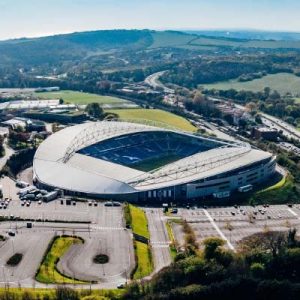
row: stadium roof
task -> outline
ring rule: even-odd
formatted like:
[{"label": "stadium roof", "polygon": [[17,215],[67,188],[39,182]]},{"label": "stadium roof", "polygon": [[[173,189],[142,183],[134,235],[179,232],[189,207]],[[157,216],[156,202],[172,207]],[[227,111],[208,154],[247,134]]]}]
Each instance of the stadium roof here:
[{"label": "stadium roof", "polygon": [[[131,193],[141,190],[150,190],[182,184],[205,178],[236,169],[262,160],[271,157],[270,153],[252,149],[248,144],[219,141],[220,147],[195,154],[164,166],[158,169],[149,172],[145,172],[104,160],[77,153],[80,149],[107,139],[117,137],[122,135],[140,132],[161,131],[174,132],[174,130],[139,124],[124,122],[106,122],[86,123],[66,128],[52,135],[41,144],[36,153],[33,165],[35,175],[41,183],[66,190],[92,194],[120,194]],[[213,138],[199,137],[206,140],[217,141]],[[192,135],[187,133],[177,132],[186,135]]]}]

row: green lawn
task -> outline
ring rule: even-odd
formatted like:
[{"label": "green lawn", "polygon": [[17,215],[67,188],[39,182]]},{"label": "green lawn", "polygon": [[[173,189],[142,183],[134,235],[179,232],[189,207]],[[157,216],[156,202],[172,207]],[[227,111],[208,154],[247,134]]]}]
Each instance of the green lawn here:
[{"label": "green lawn", "polygon": [[49,250],[41,264],[37,274],[36,275],[36,280],[40,282],[49,284],[51,283],[56,284],[71,283],[75,283],[79,284],[82,283],[87,283],[85,282],[71,279],[64,276],[57,271],[57,266],[58,261],[69,249],[73,244],[84,243],[81,239],[74,237],[69,236],[67,237],[56,237],[53,241],[51,246]]},{"label": "green lawn", "polygon": [[133,279],[141,279],[151,274],[153,270],[153,266],[151,256],[151,252],[148,245],[138,241],[135,241],[135,252],[137,260],[137,268],[133,276]]},{"label": "green lawn", "polygon": [[62,99],[66,102],[76,104],[86,104],[94,102],[96,102],[100,104],[112,104],[128,102],[128,101],[116,97],[104,96],[95,94],[87,93],[80,92],[67,90],[62,90],[64,91],[52,92],[47,92],[35,93],[35,96],[37,96],[42,99]]},{"label": "green lawn", "polygon": [[148,228],[148,224],[145,212],[141,209],[133,205],[129,204],[130,213],[131,217],[131,222],[132,222],[131,226],[134,233],[142,236],[148,239],[150,238],[150,234]]},{"label": "green lawn", "polygon": [[280,73],[276,74],[273,74],[265,76],[261,78],[246,82],[238,82],[237,80],[233,80],[211,84],[204,84],[199,86],[209,89],[227,90],[231,89],[242,90],[249,90],[255,92],[262,91],[265,87],[269,87],[273,90],[277,90],[280,94],[285,94],[289,92],[295,95],[300,94],[300,77],[287,73]]},{"label": "green lawn", "polygon": [[170,153],[166,156],[157,157],[150,159],[148,159],[144,161],[136,163],[131,165],[132,168],[142,171],[147,172],[158,168],[165,165],[176,161],[181,158],[181,157],[173,153]]},{"label": "green lawn", "polygon": [[196,132],[196,127],[193,126],[189,121],[182,117],[162,110],[156,109],[118,109],[116,110],[109,110],[107,111],[119,115],[120,119],[134,119],[142,121],[151,121],[156,122],[164,128],[164,125],[174,127],[184,131]]}]

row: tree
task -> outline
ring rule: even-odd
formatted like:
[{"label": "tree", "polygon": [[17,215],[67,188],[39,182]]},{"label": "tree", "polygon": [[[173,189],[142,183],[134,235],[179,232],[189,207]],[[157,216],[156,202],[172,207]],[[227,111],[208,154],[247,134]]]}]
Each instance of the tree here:
[{"label": "tree", "polygon": [[88,114],[90,116],[97,119],[102,119],[104,115],[104,114],[103,110],[99,104],[100,103],[89,103],[86,108],[85,110]]},{"label": "tree", "polygon": [[204,250],[204,256],[206,260],[214,259],[218,256],[218,252],[219,252],[221,247],[223,246],[225,242],[222,239],[214,237],[210,237],[212,238],[208,238],[203,241],[205,247]]}]

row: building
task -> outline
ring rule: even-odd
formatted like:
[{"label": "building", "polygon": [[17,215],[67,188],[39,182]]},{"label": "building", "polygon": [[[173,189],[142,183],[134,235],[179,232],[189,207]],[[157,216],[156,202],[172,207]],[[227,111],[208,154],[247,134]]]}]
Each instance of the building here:
[{"label": "building", "polygon": [[46,126],[45,123],[38,120],[34,120],[26,118],[16,117],[9,120],[2,122],[2,125],[9,128],[13,130],[15,130],[18,128],[22,128],[23,130],[30,131],[35,131],[39,132],[44,131],[46,130]]},{"label": "building", "polygon": [[14,130],[18,128],[20,128],[25,129],[27,125],[27,119],[16,117],[11,119],[10,119],[6,121],[2,122],[2,125],[11,129]]},{"label": "building", "polygon": [[178,131],[173,129],[164,129],[149,125],[110,121],[87,123],[66,128],[52,135],[41,144],[36,153],[33,162],[34,180],[41,188],[52,189],[59,188],[67,194],[107,199],[146,201],[150,200],[165,201],[210,198],[208,197],[222,198],[238,192],[238,188],[251,184],[257,184],[266,180],[275,172],[276,161],[272,154],[251,148],[249,144],[238,142],[231,142]]},{"label": "building", "polygon": [[270,128],[266,127],[256,127],[252,129],[252,137],[254,137],[256,139],[263,139],[271,141],[277,141],[278,135],[278,131],[275,129]]}]

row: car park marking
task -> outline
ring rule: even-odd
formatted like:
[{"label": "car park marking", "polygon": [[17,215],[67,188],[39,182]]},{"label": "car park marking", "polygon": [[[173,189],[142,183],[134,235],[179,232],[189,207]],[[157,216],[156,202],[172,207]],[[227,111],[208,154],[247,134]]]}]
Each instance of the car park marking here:
[{"label": "car park marking", "polygon": [[116,231],[121,230],[125,230],[125,228],[121,227],[112,227],[96,226],[91,226],[91,229],[102,230],[114,230]]},{"label": "car park marking", "polygon": [[203,209],[203,211],[206,216],[210,222],[211,224],[221,237],[222,239],[226,241],[228,246],[231,250],[235,251],[235,248],[234,247],[228,239],[223,233],[215,222],[206,209]]}]

